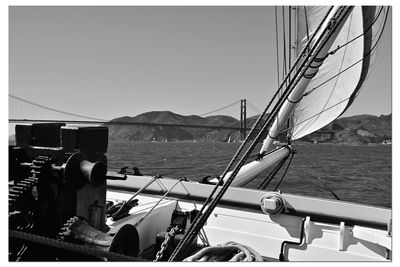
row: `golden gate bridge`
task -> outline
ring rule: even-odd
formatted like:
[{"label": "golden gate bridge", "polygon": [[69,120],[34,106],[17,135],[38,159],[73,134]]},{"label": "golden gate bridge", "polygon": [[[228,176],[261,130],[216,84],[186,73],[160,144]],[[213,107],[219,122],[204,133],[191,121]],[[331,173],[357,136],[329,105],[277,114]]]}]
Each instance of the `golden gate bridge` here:
[{"label": "golden gate bridge", "polygon": [[183,124],[165,123],[139,122],[131,122],[115,121],[91,117],[79,114],[72,113],[67,111],[33,102],[29,100],[10,94],[9,95],[9,123],[62,123],[76,125],[110,125],[143,126],[181,127],[190,128],[201,128],[227,130],[235,130],[240,131],[242,140],[244,139],[249,128],[247,128],[247,106],[257,115],[262,111],[249,101],[245,99],[238,100],[232,103],[199,115],[201,117],[212,115],[240,104],[240,122],[239,127],[222,125]]}]

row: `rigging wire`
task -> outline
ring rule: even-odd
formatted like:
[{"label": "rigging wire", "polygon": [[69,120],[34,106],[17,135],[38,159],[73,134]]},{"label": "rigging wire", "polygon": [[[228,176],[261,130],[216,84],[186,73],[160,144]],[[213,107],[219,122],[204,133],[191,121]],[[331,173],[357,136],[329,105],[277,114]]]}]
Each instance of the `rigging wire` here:
[{"label": "rigging wire", "polygon": [[282,15],[283,39],[283,73],[282,72],[283,77],[286,76],[287,69],[286,49],[286,32],[285,13],[285,9],[283,5],[282,10]]},{"label": "rigging wire", "polygon": [[[291,23],[292,25],[291,18],[291,9],[292,9],[290,5],[289,8],[288,12],[289,22],[289,27],[288,31],[289,31],[288,39],[289,37],[288,46],[289,55],[288,53],[289,60],[288,58],[289,64],[288,63],[289,67],[288,65],[289,69],[291,66],[291,52],[292,54],[291,46],[292,48],[291,41],[291,34],[292,36],[291,29]],[[290,81],[290,76],[289,78],[289,83]]]},{"label": "rigging wire", "polygon": [[316,177],[321,184],[323,189],[325,189],[331,193],[337,200],[340,200],[339,196],[331,189],[328,185],[314,170],[310,169],[308,171],[312,176]]},{"label": "rigging wire", "polygon": [[307,40],[309,40],[309,31],[308,22],[308,18],[307,13],[306,6],[304,6],[304,12],[305,20],[306,30],[307,36]]},{"label": "rigging wire", "polygon": [[[293,67],[292,66],[291,58],[292,50],[292,43],[291,39],[292,33],[291,27],[292,22],[291,15],[292,11],[292,7],[290,5],[288,10],[289,24],[289,30],[288,28],[289,34],[289,40],[288,45],[289,55],[289,68]],[[287,126],[290,130],[291,127],[290,126],[293,114],[293,112],[292,112],[287,122]],[[291,138],[291,133],[289,130],[287,133],[287,140],[290,140]],[[289,76],[289,83],[291,79],[291,76]]]},{"label": "rigging wire", "polygon": [[275,26],[276,44],[276,55],[277,73],[277,83],[278,87],[280,83],[279,64],[279,48],[278,31],[278,27],[277,10],[277,6],[275,6]]},{"label": "rigging wire", "polygon": [[291,154],[291,156],[289,161],[284,172],[281,177],[279,181],[275,187],[273,191],[277,191],[287,172],[295,155],[295,154],[294,150]]},{"label": "rigging wire", "polygon": [[[335,49],[328,53],[331,55],[337,52],[337,51],[351,43],[357,39],[365,35],[366,32],[369,31],[376,22],[380,16],[382,11],[384,7],[382,6],[378,12],[378,14],[374,20],[369,27],[365,30],[359,35],[355,37],[351,40],[342,45],[339,46]],[[386,15],[388,12],[387,10]]]},{"label": "rigging wire", "polygon": [[[267,121],[263,123],[263,127],[259,132],[233,170],[228,180],[225,182],[215,198],[213,196],[219,186],[218,182],[207,199],[201,210],[194,220],[194,223],[190,226],[183,239],[179,243],[170,257],[168,261],[175,261],[179,254],[186,250],[186,245],[196,237],[198,232],[204,224],[232,182],[252,151],[258,143],[262,136],[270,125],[272,121],[279,111],[285,100],[299,82],[306,71],[314,60],[315,56],[320,52],[326,42],[331,36],[337,27],[352,8],[350,7],[341,7],[335,14],[335,22],[329,30],[325,28],[322,33],[309,51],[306,58],[302,63],[300,67],[300,71],[296,72],[294,80],[290,83],[288,88],[286,88],[284,93],[272,110],[268,117]],[[271,103],[277,95],[278,91],[277,90],[261,116],[260,116],[250,132],[228,165],[220,179],[223,179],[226,175],[228,171],[236,160],[244,145],[249,140],[250,133],[254,132],[256,126],[269,108]],[[315,33],[318,32],[323,22],[321,22],[314,33],[312,39],[315,37]],[[286,81],[289,75],[287,75],[278,89],[280,89]],[[330,9],[322,21],[325,21],[326,18],[332,9],[331,7]],[[203,214],[203,211],[208,203],[210,204]],[[299,56],[296,60],[296,64],[300,60]]]},{"label": "rigging wire", "polygon": [[282,159],[274,168],[268,175],[268,176],[261,181],[258,186],[257,189],[264,190],[270,183],[276,175],[286,161],[292,153],[292,149],[290,153],[290,154]]}]

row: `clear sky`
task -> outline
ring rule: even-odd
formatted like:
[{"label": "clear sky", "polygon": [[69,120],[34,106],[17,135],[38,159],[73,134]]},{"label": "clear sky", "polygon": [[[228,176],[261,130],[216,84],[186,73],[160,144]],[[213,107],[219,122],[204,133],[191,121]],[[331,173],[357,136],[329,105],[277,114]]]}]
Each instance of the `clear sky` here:
[{"label": "clear sky", "polygon": [[[201,114],[244,98],[249,100],[260,109],[264,108],[277,85],[274,10],[272,6],[238,7],[176,7],[172,6],[166,7],[47,7],[38,6],[34,7],[9,7],[9,93],[40,104],[78,114],[99,118],[110,119],[122,116],[134,116],[151,110],[169,110],[183,115]],[[359,97],[344,116],[359,114],[391,114],[392,70],[392,21],[390,13],[373,72],[369,77]],[[223,114],[239,117],[239,105]]]}]

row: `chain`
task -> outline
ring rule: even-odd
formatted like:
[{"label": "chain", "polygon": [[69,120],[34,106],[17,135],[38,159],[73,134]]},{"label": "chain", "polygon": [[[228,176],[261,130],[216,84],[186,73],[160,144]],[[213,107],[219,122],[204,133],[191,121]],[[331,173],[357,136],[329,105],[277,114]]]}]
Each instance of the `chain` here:
[{"label": "chain", "polygon": [[155,262],[158,261],[162,258],[163,254],[167,248],[168,247],[168,243],[171,237],[173,237],[177,234],[175,233],[180,230],[180,227],[178,226],[174,226],[170,231],[166,233],[165,238],[163,242],[159,251],[157,252],[155,260],[154,260]]}]

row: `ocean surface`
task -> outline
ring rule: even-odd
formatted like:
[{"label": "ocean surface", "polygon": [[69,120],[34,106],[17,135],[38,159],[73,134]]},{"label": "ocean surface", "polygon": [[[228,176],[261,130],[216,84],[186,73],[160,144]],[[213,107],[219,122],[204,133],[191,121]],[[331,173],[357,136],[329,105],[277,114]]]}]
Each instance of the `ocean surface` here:
[{"label": "ocean surface", "polygon": [[[341,200],[371,205],[391,208],[392,202],[392,145],[355,146],[343,145],[313,144],[296,144],[294,147],[297,152],[279,188],[281,192],[334,199],[329,189],[333,191]],[[239,143],[171,142],[166,143],[160,142],[109,142],[108,153],[108,170],[118,170],[124,166],[137,167],[143,174],[152,175],[161,174],[165,177],[176,178],[185,177],[190,180],[200,181],[205,176],[210,175],[214,177],[221,174],[240,145]],[[256,188],[269,173],[267,171],[245,186],[249,188]],[[282,170],[265,190],[273,190],[282,175]],[[255,153],[260,150],[257,146]]]}]

